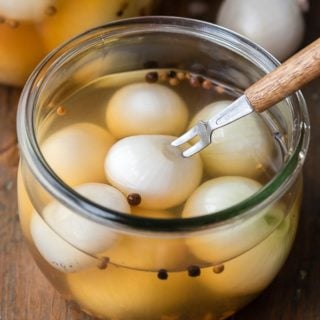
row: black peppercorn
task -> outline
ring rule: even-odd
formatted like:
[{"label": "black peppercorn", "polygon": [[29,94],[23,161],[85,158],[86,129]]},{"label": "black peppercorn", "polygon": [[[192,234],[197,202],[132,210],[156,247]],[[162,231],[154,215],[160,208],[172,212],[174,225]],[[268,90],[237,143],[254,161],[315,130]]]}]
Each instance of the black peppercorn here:
[{"label": "black peppercorn", "polygon": [[200,276],[201,272],[201,271],[200,267],[195,265],[192,265],[187,268],[188,272],[188,275],[191,277],[195,277]]},{"label": "black peppercorn", "polygon": [[168,77],[171,78],[176,78],[177,74],[176,71],[172,70],[171,69],[168,73]]},{"label": "black peppercorn", "polygon": [[132,193],[127,196],[127,200],[129,204],[129,205],[134,206],[138,206],[141,202],[141,196],[137,193]]},{"label": "black peppercorn", "polygon": [[154,83],[157,82],[159,77],[157,72],[148,72],[145,77],[146,82],[150,83]]},{"label": "black peppercorn", "polygon": [[167,280],[168,276],[167,270],[163,269],[160,269],[158,272],[157,277],[158,275],[158,279],[163,280]]}]

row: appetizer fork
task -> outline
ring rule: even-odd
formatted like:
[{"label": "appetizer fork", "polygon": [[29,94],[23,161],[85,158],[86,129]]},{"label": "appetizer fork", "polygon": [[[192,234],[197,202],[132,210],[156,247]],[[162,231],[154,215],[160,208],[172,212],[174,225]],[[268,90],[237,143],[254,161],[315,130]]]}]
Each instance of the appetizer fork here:
[{"label": "appetizer fork", "polygon": [[287,60],[281,65],[256,82],[244,91],[244,94],[237,99],[221,112],[212,118],[206,121],[200,121],[184,134],[173,141],[171,145],[177,147],[186,143],[198,136],[198,141],[194,143],[191,147],[182,152],[183,157],[189,157],[200,151],[210,144],[212,140],[212,132],[217,129],[233,122],[253,112],[262,112],[277,103],[320,75],[320,38],[319,38]]}]

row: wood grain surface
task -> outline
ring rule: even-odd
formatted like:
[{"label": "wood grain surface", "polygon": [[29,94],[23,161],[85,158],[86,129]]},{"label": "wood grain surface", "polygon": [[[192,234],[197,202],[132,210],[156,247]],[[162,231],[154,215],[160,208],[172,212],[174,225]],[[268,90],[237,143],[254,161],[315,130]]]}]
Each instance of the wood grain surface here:
[{"label": "wood grain surface", "polygon": [[[0,86],[0,320],[92,320],[92,318],[79,311],[75,305],[64,301],[55,291],[39,271],[28,252],[20,230],[17,212],[16,189],[16,177],[18,158],[18,151],[15,130],[16,108],[20,93],[19,89]],[[308,85],[303,91],[308,104],[311,117],[312,133],[310,149],[304,168],[304,196],[301,219],[296,240],[292,251],[284,267],[273,283],[252,303],[231,319],[236,320],[320,320],[320,79]],[[320,4],[315,0],[312,4],[312,11],[307,15],[308,31],[306,37],[306,43],[320,35]]]}]

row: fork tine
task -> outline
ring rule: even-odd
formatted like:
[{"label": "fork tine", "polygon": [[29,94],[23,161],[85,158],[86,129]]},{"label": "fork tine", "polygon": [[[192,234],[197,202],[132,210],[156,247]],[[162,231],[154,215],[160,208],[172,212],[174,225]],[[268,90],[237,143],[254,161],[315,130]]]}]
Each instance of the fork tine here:
[{"label": "fork tine", "polygon": [[198,135],[198,130],[197,126],[194,126],[186,132],[184,134],[173,141],[171,143],[172,146],[176,146],[176,147],[188,142],[189,141]]},{"label": "fork tine", "polygon": [[183,151],[182,153],[183,157],[189,157],[196,153],[197,153],[206,147],[209,143],[206,142],[202,140],[199,140],[199,141],[189,148]]}]

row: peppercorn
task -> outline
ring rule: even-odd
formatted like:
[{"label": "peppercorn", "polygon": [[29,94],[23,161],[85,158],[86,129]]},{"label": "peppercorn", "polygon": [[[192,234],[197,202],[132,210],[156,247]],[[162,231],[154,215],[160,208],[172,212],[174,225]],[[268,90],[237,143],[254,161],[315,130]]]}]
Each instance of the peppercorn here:
[{"label": "peppercorn", "polygon": [[188,272],[188,275],[191,277],[196,277],[200,276],[201,272],[201,271],[200,267],[195,265],[192,265],[187,268]]},{"label": "peppercorn", "polygon": [[158,279],[162,280],[166,280],[168,279],[168,275],[167,270],[163,269],[161,269],[159,270],[157,275]]},{"label": "peppercorn", "polygon": [[129,204],[129,205],[134,206],[138,206],[141,202],[141,196],[137,193],[131,193],[127,195],[127,200]]},{"label": "peppercorn", "polygon": [[150,83],[154,83],[158,81],[159,77],[158,73],[156,72],[148,72],[145,77],[146,82]]},{"label": "peppercorn", "polygon": [[108,257],[103,257],[99,265],[98,264],[98,268],[102,270],[106,269],[110,261],[110,258]]}]

